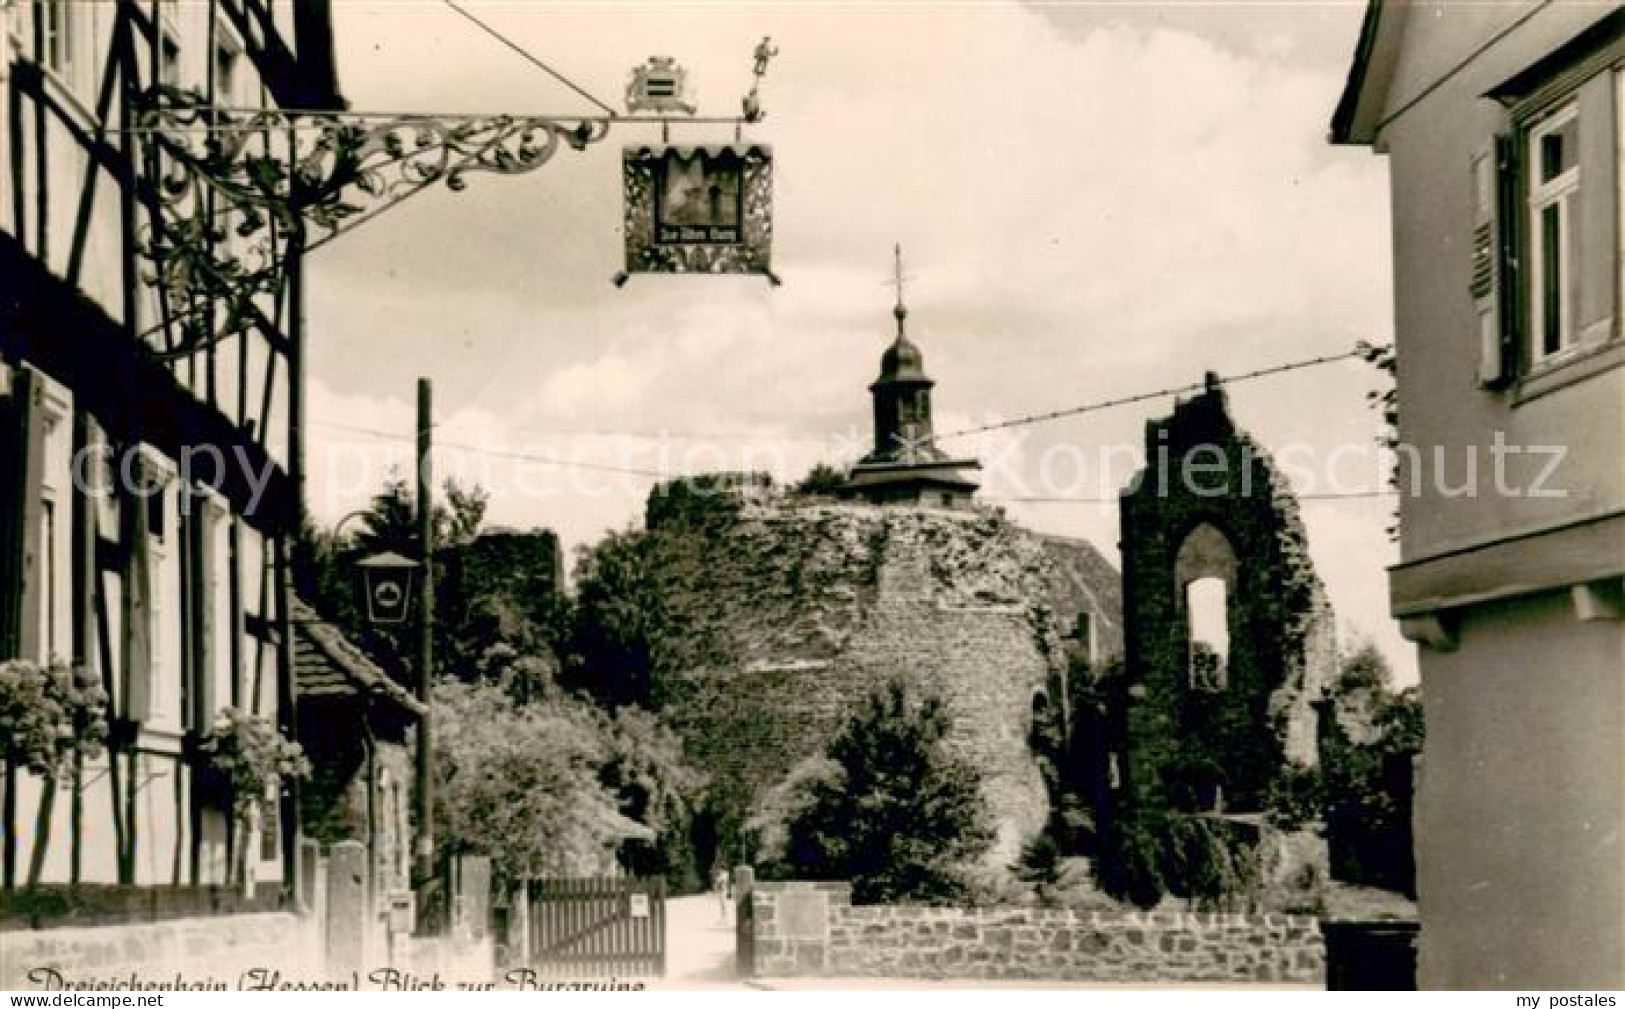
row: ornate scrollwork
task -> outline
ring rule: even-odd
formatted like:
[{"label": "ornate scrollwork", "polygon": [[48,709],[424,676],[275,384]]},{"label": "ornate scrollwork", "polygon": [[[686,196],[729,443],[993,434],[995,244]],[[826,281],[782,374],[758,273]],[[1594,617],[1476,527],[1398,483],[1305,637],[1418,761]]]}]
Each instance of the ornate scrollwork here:
[{"label": "ornate scrollwork", "polygon": [[554,119],[503,115],[459,117],[406,116],[385,120],[343,113],[286,112],[279,110],[233,112],[212,108],[195,92],[160,86],[144,96],[136,127],[143,138],[152,215],[141,236],[140,251],[151,267],[145,279],[160,290],[168,357],[184,357],[250,329],[261,329],[273,342],[280,338],[264,306],[284,289],[290,242],[312,249],[433,185],[462,190],[470,173],[521,174],[545,165],[563,145],[578,150],[605,137],[608,121],[591,119],[570,123]]}]

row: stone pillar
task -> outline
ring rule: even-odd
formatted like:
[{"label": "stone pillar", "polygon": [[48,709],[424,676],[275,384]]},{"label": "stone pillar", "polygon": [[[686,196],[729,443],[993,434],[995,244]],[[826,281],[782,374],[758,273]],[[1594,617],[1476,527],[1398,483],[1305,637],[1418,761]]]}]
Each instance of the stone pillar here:
[{"label": "stone pillar", "polygon": [[310,838],[300,838],[298,856],[299,864],[297,894],[297,911],[303,914],[312,914],[317,908],[316,875],[317,867],[320,857],[320,844]]},{"label": "stone pillar", "polygon": [[330,972],[343,972],[362,969],[364,965],[367,935],[371,912],[367,883],[367,854],[365,846],[359,841],[347,840],[332,844],[329,858],[327,895],[326,960]]},{"label": "stone pillar", "polygon": [[511,892],[508,936],[509,964],[519,966],[528,966],[531,962],[531,898],[528,878],[522,878]]},{"label": "stone pillar", "polygon": [[490,912],[491,861],[488,855],[463,855],[455,857],[453,872],[454,885],[452,902],[453,916],[453,933],[482,940],[487,935]]},{"label": "stone pillar", "polygon": [[752,896],[754,888],[754,869],[748,865],[734,868],[733,882],[736,916],[735,922],[736,940],[736,971],[741,978],[753,976],[755,963],[755,917]]}]

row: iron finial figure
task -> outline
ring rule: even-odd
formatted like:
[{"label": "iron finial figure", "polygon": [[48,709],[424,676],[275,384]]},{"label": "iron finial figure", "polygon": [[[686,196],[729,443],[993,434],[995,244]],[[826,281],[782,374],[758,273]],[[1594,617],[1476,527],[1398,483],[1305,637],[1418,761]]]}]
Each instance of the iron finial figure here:
[{"label": "iron finial figure", "polygon": [[765,36],[754,50],[753,83],[751,90],[742,101],[744,119],[749,122],[758,122],[764,117],[759,96],[760,85],[772,58],[778,54],[778,48],[772,45],[770,36]]}]

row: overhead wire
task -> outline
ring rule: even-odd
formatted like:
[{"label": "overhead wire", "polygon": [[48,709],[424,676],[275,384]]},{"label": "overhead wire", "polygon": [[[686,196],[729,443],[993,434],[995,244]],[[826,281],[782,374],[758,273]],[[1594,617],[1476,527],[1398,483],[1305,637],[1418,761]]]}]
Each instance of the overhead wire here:
[{"label": "overhead wire", "polygon": [[[987,432],[1025,426],[1135,403],[1205,389],[1209,383],[1204,381],[1130,395],[957,430],[935,436],[937,440],[947,440]],[[1229,385],[1238,384],[1255,379],[1360,357],[1364,353],[1359,348],[1339,354],[1315,357],[1228,376],[1218,376],[1211,380],[1216,384]]]},{"label": "overhead wire", "polygon": [[535,56],[508,37],[463,7],[454,0],[442,0],[448,7],[483,30],[489,35],[556,80],[612,117],[617,115],[616,110],[594,96],[579,85]]},{"label": "overhead wire", "polygon": [[[1226,386],[1361,357],[1368,351],[1356,349],[1339,354],[1313,357],[1192,383],[1103,400],[954,431],[937,437],[943,439],[1031,425],[1135,403],[1205,389],[1211,385]],[[437,446],[487,456],[560,467],[629,474],[663,480],[681,478],[669,471],[593,462],[537,453],[437,440]],[[1055,504],[1111,503],[1117,500],[1116,496],[987,495],[982,499],[996,503]],[[1350,492],[1308,492],[1296,495],[1300,501],[1370,499],[1396,495],[1396,490],[1364,489]],[[411,436],[369,427],[313,419],[315,425],[397,442],[413,443]],[[607,437],[675,437],[706,438],[714,435],[601,430],[584,433]]]}]

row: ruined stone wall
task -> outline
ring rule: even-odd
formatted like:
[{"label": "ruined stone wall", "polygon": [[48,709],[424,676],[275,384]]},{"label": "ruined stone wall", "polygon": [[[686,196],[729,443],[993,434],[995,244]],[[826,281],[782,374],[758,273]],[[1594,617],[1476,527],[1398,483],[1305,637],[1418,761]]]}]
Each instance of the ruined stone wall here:
[{"label": "ruined stone wall", "polygon": [[852,907],[846,883],[757,883],[749,898],[752,974],[762,977],[875,977],[1085,981],[1106,983],[1187,982],[1281,982],[1320,985],[1325,977],[1325,944],[1315,919],[1294,916],[1164,912],[1088,912],[1027,908],[968,909],[881,905]]},{"label": "ruined stone wall", "polygon": [[495,530],[483,533],[470,542],[437,553],[436,597],[441,620],[451,626],[462,626],[471,620],[484,620],[493,629],[512,635],[525,622],[537,627],[545,624],[563,586],[562,559],[557,536],[551,530],[539,529],[529,531]]},{"label": "ruined stone wall", "polygon": [[[1068,638],[1068,644],[1097,671],[1122,658],[1124,646],[1121,582],[1118,572],[1093,545],[1084,540],[1041,533],[1039,537],[1052,563],[1047,581],[1047,596],[1061,633]],[[1076,614],[1089,613],[1087,641],[1078,640]]]},{"label": "ruined stone wall", "polygon": [[[863,697],[898,677],[944,697],[954,727],[949,742],[986,774],[985,790],[1000,836],[991,860],[1005,865],[1043,824],[1049,803],[1029,746],[1034,700],[1064,661],[1063,624],[1070,627],[1074,615],[1053,612],[1049,585],[1061,577],[1043,540],[988,512],[915,509],[780,498],[704,506],[664,502],[651,526],[666,621],[677,637],[656,659],[664,669],[664,714],[684,737],[691,757],[712,776],[712,798],[742,822],[797,765],[820,754]],[[1110,600],[1110,585],[1094,587],[1095,597]],[[1095,622],[1110,626],[1120,619],[1114,611]]]},{"label": "ruined stone wall", "polygon": [[[1295,498],[1265,451],[1232,424],[1222,387],[1215,386],[1176,407],[1172,416],[1146,425],[1147,467],[1123,494],[1121,512],[1127,680],[1126,757],[1133,797],[1139,801],[1188,809],[1209,809],[1219,799],[1227,810],[1262,810],[1273,783],[1289,764],[1311,765],[1316,759],[1316,701],[1335,670],[1336,654],[1331,609],[1311,562]],[[1191,682],[1191,643],[1184,591],[1187,580],[1202,575],[1222,576],[1227,584],[1229,653],[1224,687],[1202,690]]]}]

